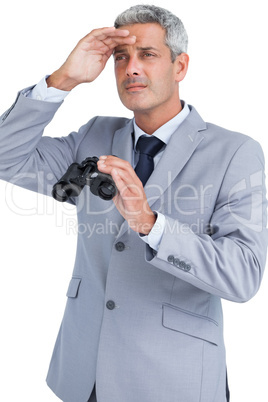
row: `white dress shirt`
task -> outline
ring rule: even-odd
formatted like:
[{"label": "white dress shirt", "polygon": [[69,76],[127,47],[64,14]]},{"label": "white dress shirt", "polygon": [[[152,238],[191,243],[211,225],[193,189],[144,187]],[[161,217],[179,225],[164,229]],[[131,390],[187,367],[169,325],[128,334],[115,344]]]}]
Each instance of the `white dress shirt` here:
[{"label": "white dress shirt", "polygon": [[48,75],[42,78],[42,79],[36,86],[24,93],[25,96],[36,100],[39,100],[51,102],[59,102],[63,101],[70,92],[71,91],[66,91],[60,90],[56,88],[50,87],[48,89],[46,79],[50,76]]},{"label": "white dress shirt", "polygon": [[[177,115],[155,131],[153,135],[163,141],[165,145],[163,147],[154,158],[155,167],[160,160],[165,148],[173,134],[188,115],[190,111],[188,105],[182,101],[183,109]],[[24,93],[23,95],[33,99],[51,102],[62,102],[70,92],[68,91],[64,91],[51,87],[47,88],[46,78],[49,76],[46,76],[32,89]],[[157,211],[154,211],[157,216],[156,222],[148,235],[140,235],[140,238],[148,244],[152,248],[157,251],[163,235],[165,227],[165,216]],[[133,161],[133,166],[136,166],[139,156],[136,146],[139,137],[143,135],[150,136],[142,131],[137,125],[134,118],[133,120],[135,139]]]}]

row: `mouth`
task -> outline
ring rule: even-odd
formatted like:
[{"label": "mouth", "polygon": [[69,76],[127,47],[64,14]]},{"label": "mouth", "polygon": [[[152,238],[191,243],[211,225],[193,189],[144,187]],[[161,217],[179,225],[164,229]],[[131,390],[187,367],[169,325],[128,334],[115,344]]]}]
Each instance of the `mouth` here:
[{"label": "mouth", "polygon": [[135,83],[137,84],[128,85],[125,87],[128,92],[133,92],[140,91],[146,88],[147,86],[141,84]]}]

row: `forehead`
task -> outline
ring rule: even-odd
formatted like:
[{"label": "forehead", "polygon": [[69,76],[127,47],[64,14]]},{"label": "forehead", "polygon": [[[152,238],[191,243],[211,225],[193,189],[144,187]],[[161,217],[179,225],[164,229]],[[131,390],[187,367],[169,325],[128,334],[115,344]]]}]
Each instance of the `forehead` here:
[{"label": "forehead", "polygon": [[[159,48],[160,51],[162,47],[163,48],[167,48],[165,44],[165,29],[161,27],[158,23],[148,23],[144,24],[136,24],[123,26],[118,29],[126,29],[130,32],[130,36],[136,36],[136,40],[135,44],[130,46],[132,48],[153,46]],[[119,46],[115,48],[116,51],[123,47],[125,48],[125,46]]]}]

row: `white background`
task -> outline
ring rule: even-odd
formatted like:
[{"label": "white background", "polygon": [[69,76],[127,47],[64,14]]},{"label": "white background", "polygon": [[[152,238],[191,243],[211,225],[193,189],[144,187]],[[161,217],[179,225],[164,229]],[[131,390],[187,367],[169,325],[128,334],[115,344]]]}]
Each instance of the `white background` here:
[{"label": "white background", "polygon": [[[65,294],[71,274],[75,255],[76,237],[69,225],[75,223],[75,210],[55,204],[53,200],[17,188],[12,190],[6,183],[0,181],[0,206],[1,282],[0,303],[1,309],[0,360],[1,377],[0,400],[5,401],[50,402],[58,400],[45,384],[45,376],[65,305]],[[268,34],[265,1],[229,0],[222,1],[208,0],[194,0],[182,1],[166,0],[153,2],[169,9],[179,16],[185,24],[189,37],[190,69],[180,89],[182,99],[195,106],[205,120],[249,135],[260,142],[268,160],[267,121],[267,44]],[[17,1],[11,0],[1,5],[0,41],[1,45],[0,82],[0,115],[12,104],[18,90],[33,84],[60,66],[79,39],[94,28],[113,25],[114,18],[122,11],[135,3],[131,1],[48,0],[44,2],[29,0]],[[226,347],[232,402],[268,402],[267,380],[268,342],[267,308],[268,304],[268,281],[266,273],[261,289],[254,299],[243,305],[224,301]],[[47,135],[60,136],[78,128],[96,114],[132,116],[130,112],[121,105],[117,97],[113,73],[113,63],[111,59],[106,69],[99,79],[92,84],[76,88],[67,99],[46,131]]]}]

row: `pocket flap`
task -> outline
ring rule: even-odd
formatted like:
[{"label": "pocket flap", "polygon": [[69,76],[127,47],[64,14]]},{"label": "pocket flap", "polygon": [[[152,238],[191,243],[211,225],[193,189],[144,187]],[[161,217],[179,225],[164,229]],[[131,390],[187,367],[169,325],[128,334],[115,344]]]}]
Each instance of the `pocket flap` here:
[{"label": "pocket flap", "polygon": [[219,344],[219,327],[217,322],[207,317],[190,312],[179,308],[174,306],[167,305],[163,305],[163,326],[170,329],[204,340],[217,345]]},{"label": "pocket flap", "polygon": [[82,278],[74,277],[72,277],[70,281],[66,296],[71,298],[75,298],[77,297],[79,288]]}]

